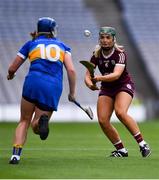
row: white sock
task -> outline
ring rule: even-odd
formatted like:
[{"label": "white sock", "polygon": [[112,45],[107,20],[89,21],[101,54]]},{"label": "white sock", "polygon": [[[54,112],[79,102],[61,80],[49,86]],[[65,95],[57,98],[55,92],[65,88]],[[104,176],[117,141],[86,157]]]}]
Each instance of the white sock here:
[{"label": "white sock", "polygon": [[20,156],[16,155],[12,155],[11,157],[11,161],[14,157],[19,161],[20,160]]},{"label": "white sock", "polygon": [[147,144],[144,140],[140,142],[139,145],[139,146],[143,147],[146,143]]},{"label": "white sock", "polygon": [[125,153],[129,152],[124,148],[121,149],[118,149],[118,151]]}]

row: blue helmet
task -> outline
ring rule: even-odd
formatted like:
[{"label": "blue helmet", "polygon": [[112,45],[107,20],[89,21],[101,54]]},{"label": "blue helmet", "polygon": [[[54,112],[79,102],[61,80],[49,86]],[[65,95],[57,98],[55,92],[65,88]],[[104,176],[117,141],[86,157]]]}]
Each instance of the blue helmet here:
[{"label": "blue helmet", "polygon": [[41,17],[43,18],[39,18],[37,25],[37,32],[46,33],[53,33],[54,37],[55,36],[55,32],[56,32],[57,25],[54,19],[49,17]]}]

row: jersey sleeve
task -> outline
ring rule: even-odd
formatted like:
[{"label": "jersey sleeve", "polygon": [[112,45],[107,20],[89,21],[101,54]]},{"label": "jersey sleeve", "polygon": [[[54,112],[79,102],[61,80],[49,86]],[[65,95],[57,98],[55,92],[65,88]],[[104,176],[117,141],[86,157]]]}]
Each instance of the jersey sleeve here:
[{"label": "jersey sleeve", "polygon": [[67,53],[71,55],[71,48],[66,45],[63,43],[62,43],[65,50],[65,53]]},{"label": "jersey sleeve", "polygon": [[65,50],[67,50],[65,52],[71,55],[71,49],[68,47],[67,46]]},{"label": "jersey sleeve", "polygon": [[116,65],[121,65],[125,66],[126,65],[127,57],[126,59],[126,54],[122,52],[121,51],[118,55],[117,62],[116,60]]},{"label": "jersey sleeve", "polygon": [[28,58],[28,57],[30,46],[31,41],[29,41],[23,45],[17,54],[19,56],[24,59],[24,60]]}]

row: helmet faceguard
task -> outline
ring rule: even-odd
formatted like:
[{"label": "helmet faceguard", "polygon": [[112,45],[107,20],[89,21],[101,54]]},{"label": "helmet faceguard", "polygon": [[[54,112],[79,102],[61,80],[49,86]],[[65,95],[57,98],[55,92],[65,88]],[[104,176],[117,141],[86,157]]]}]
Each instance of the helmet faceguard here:
[{"label": "helmet faceguard", "polygon": [[112,49],[113,47],[117,50],[121,52],[124,52],[124,47],[122,45],[118,45],[116,41],[116,32],[115,28],[106,26],[102,27],[101,27],[99,31],[99,36],[102,35],[107,34],[113,37],[114,43],[115,44],[111,47],[106,47],[108,48],[102,47],[100,46],[102,45],[98,45],[98,49],[96,50],[95,51],[96,57],[98,55],[98,51],[101,49],[108,50]]},{"label": "helmet faceguard", "polygon": [[112,44],[108,46],[107,44],[107,46],[100,44],[102,50],[108,51],[112,49],[114,46],[116,42],[116,36],[115,38],[116,32],[115,28],[106,26],[102,27],[101,27],[99,31],[99,40],[100,40],[102,35],[108,35],[112,37],[113,39],[113,44]]},{"label": "helmet faceguard", "polygon": [[43,18],[39,18],[37,25],[37,32],[39,33],[52,34],[55,38],[57,34],[57,25],[54,19],[49,17],[41,17]]}]

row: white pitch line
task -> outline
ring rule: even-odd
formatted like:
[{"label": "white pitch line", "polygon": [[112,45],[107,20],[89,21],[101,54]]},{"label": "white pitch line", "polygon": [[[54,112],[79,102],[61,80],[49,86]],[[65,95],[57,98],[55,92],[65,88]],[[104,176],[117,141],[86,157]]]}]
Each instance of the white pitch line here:
[{"label": "white pitch line", "polygon": [[[101,149],[103,148],[99,149],[101,148],[25,148],[22,150],[29,151],[105,151],[110,150],[108,151],[113,151],[113,148],[109,149],[111,148],[107,148]],[[0,148],[0,151],[3,151],[8,150],[6,151],[13,149],[11,148]],[[136,151],[136,149],[130,149],[128,150],[135,151]]]},{"label": "white pitch line", "polygon": [[[24,148],[24,150],[29,151],[45,151],[43,150],[48,151],[104,151],[107,149],[99,149],[85,148]],[[0,148],[0,152],[2,150],[10,150],[10,148]]]}]

